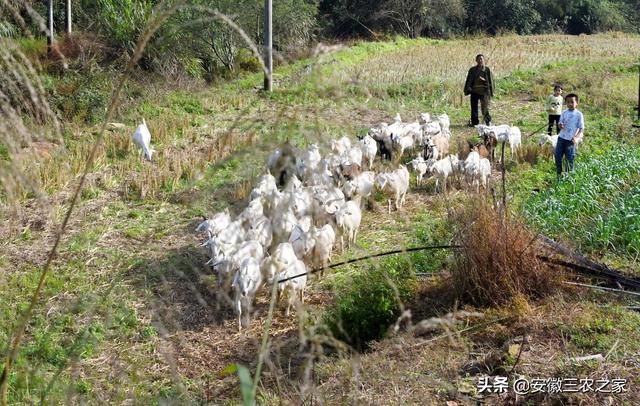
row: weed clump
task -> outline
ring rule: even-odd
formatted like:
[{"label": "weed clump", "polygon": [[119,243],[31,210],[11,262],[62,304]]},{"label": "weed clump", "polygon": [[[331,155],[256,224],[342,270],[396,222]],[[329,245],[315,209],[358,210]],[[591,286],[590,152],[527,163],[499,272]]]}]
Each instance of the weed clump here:
[{"label": "weed clump", "polygon": [[512,303],[516,300],[535,299],[550,295],[556,292],[561,285],[562,274],[543,263],[536,255],[536,235],[532,232],[520,221],[509,216],[502,217],[487,202],[476,202],[455,218],[457,223],[461,225],[460,242],[463,248],[456,251],[451,276],[451,286],[455,287],[459,300],[479,306],[496,306]]},{"label": "weed clump", "polygon": [[325,315],[325,321],[334,337],[348,344],[359,351],[366,350],[369,342],[384,337],[401,312],[402,303],[410,300],[413,294],[415,282],[414,265],[410,259],[405,257],[394,257],[383,262],[381,266],[372,269],[358,277],[357,283],[350,283],[337,292],[338,299],[334,305],[328,309]]}]

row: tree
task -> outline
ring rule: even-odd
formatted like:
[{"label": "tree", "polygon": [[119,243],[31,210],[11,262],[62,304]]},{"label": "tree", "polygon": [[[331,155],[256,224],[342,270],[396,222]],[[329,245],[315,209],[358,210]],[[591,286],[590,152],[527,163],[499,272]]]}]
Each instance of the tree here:
[{"label": "tree", "polygon": [[520,34],[530,34],[536,32],[541,20],[541,17],[536,8],[536,4],[534,0],[471,0],[467,2],[467,19],[466,26],[473,31],[487,32],[494,35],[500,31],[514,31]]}]

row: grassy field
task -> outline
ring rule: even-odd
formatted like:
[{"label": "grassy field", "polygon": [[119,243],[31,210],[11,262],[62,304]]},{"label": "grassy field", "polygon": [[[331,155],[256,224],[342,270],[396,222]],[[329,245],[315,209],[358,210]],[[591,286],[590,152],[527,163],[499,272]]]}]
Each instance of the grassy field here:
[{"label": "grassy field", "polygon": [[[507,166],[507,191],[513,213],[522,215],[531,228],[557,239],[605,263],[638,276],[640,260],[639,132],[632,129],[637,80],[637,53],[640,37],[613,33],[593,36],[513,36],[445,41],[399,39],[383,43],[364,43],[279,68],[274,92],[266,95],[254,89],[262,79],[256,74],[216,87],[193,85],[185,89],[151,81],[133,80],[116,119],[126,127],[108,130],[52,269],[12,374],[9,397],[11,403],[197,403],[236,404],[242,399],[236,374],[222,372],[231,363],[246,365],[254,372],[269,301],[264,291],[257,299],[256,313],[248,330],[238,335],[232,309],[216,307],[214,275],[203,265],[207,258],[193,231],[200,219],[226,207],[238,213],[269,151],[286,138],[302,146],[315,142],[325,147],[333,137],[358,134],[399,112],[406,121],[417,119],[421,111],[450,114],[454,139],[469,139],[467,100],[461,97],[462,80],[476,53],[484,52],[498,80],[493,107],[494,122],[518,125],[527,136],[547,121],[541,105],[554,82],[562,82],[567,92],[578,92],[587,124],[585,143],[580,146],[575,174],[557,184],[549,149],[536,147],[537,137],[526,138],[527,157]],[[367,305],[355,300],[376,270],[397,282],[409,275],[412,283],[373,292],[390,311],[392,325],[401,310],[411,309],[413,325],[427,317],[442,316],[458,307],[438,297],[440,277],[425,279],[414,275],[446,270],[453,264],[447,252],[371,261],[338,269],[320,282],[312,281],[306,311],[288,320],[278,311],[271,329],[266,366],[258,391],[259,404],[304,403],[315,399],[329,404],[360,403],[442,404],[446,399],[472,405],[478,376],[518,368],[516,373],[529,377],[629,377],[629,393],[529,396],[529,404],[578,401],[588,404],[639,404],[640,315],[624,306],[638,305],[628,299],[574,289],[541,300],[473,310],[484,313],[489,327],[426,342],[406,328],[372,343],[362,355],[334,342],[322,324],[330,314]],[[26,308],[98,127],[72,115],[58,131],[45,131],[54,147],[40,159],[12,159],[11,164],[29,181],[17,186],[11,202],[2,207],[0,254],[0,354],[5,354],[19,314]],[[364,216],[359,244],[337,260],[413,245],[448,242],[456,232],[450,213],[476,198],[464,191],[436,197],[431,181],[426,186],[412,187],[405,210],[388,216],[380,198]],[[149,125],[157,158],[153,163],[142,162],[130,140],[131,133],[143,116]],[[607,356],[604,362],[571,363],[569,357],[599,353]],[[70,84],[45,78],[45,84],[62,98]],[[483,359],[492,359],[491,368],[476,370],[468,365]],[[488,404],[504,404],[506,400],[495,395],[487,398]],[[467,326],[458,323],[452,333]]]}]

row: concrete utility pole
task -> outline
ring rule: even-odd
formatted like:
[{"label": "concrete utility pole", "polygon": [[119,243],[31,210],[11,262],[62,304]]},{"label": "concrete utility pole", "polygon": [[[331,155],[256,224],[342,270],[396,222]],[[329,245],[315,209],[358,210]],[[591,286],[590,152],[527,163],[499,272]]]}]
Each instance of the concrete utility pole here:
[{"label": "concrete utility pole", "polygon": [[71,0],[66,0],[66,31],[69,35],[72,31],[72,27],[71,8]]},{"label": "concrete utility pole", "polygon": [[47,39],[49,40],[47,42],[50,47],[52,45],[54,40],[53,19],[53,0],[49,0],[48,5],[48,29],[49,31]]},{"label": "concrete utility pole", "polygon": [[272,91],[272,75],[273,69],[272,56],[272,0],[265,0],[264,43],[264,59],[266,70],[264,80],[264,90],[268,92]]}]

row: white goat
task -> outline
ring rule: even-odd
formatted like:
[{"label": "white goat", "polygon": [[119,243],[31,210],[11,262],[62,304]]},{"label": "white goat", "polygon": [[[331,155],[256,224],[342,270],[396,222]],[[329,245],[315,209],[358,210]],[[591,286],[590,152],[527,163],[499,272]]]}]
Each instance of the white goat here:
[{"label": "white goat", "polygon": [[278,280],[283,280],[290,277],[300,275],[297,277],[283,282],[279,282],[278,287],[279,298],[282,298],[283,295],[287,296],[287,306],[285,312],[285,316],[289,316],[291,307],[294,305],[296,300],[300,300],[300,303],[304,303],[304,291],[306,286],[307,278],[306,274],[307,270],[306,266],[302,260],[296,260],[293,265],[289,267],[284,271],[279,273]]},{"label": "white goat", "polygon": [[287,242],[286,243],[282,243],[277,246],[272,255],[267,256],[261,261],[260,266],[264,282],[269,284],[273,283],[273,278],[293,265],[298,260],[291,244]]},{"label": "white goat", "polygon": [[335,232],[332,226],[327,224],[320,228],[313,227],[311,231],[312,238],[314,239],[314,246],[312,252],[312,264],[315,269],[321,269],[320,276],[324,276],[324,270],[331,260],[331,254],[333,246],[335,242]]},{"label": "white goat", "polygon": [[246,237],[251,240],[255,240],[259,242],[262,246],[265,251],[271,246],[273,239],[273,233],[272,229],[271,222],[267,217],[263,216],[252,221],[251,228],[246,232]]},{"label": "white goat", "polygon": [[342,155],[351,148],[351,142],[349,138],[345,136],[337,140],[332,140],[331,145],[331,150],[338,155]]},{"label": "white goat", "polygon": [[313,248],[314,241],[309,232],[305,232],[300,225],[296,225],[293,229],[291,233],[289,238],[289,242],[292,246],[297,258],[302,260],[307,259]]},{"label": "white goat", "polygon": [[405,196],[409,187],[409,174],[406,168],[400,164],[400,168],[390,173],[381,173],[376,176],[376,187],[388,196],[388,212],[391,213],[391,207],[392,197],[394,198],[396,210],[404,204]]},{"label": "white goat", "polygon": [[141,150],[141,156],[151,161],[152,154],[156,152],[150,146],[151,135],[147,126],[144,117],[141,123],[136,129],[132,137],[134,142]]},{"label": "white goat", "polygon": [[464,172],[467,179],[468,183],[474,183],[478,179],[480,172],[479,174],[480,155],[478,151],[471,151],[467,157],[464,162]]},{"label": "white goat", "polygon": [[391,138],[392,140],[392,146],[394,153],[395,160],[399,160],[402,156],[405,150],[408,150],[414,148],[414,139],[412,134],[399,135],[393,134]]},{"label": "white goat", "polygon": [[425,113],[427,112],[420,114],[420,118],[423,124],[424,124],[428,123],[431,119],[431,117],[430,113]]},{"label": "white goat", "polygon": [[424,137],[427,137],[434,136],[441,133],[442,131],[440,124],[438,121],[429,121],[422,125],[421,128]]},{"label": "white goat", "polygon": [[272,243],[279,243],[287,241],[293,229],[297,223],[297,219],[295,215],[291,209],[285,209],[277,212],[272,221],[273,240]]},{"label": "white goat", "polygon": [[236,220],[229,223],[224,229],[219,232],[217,237],[221,243],[226,244],[236,244],[241,242],[245,240],[245,236],[246,234],[241,222]]},{"label": "white goat", "polygon": [[321,226],[325,224],[335,224],[335,218],[334,214],[338,207],[345,203],[345,195],[340,189],[333,185],[326,187],[319,187],[314,190],[313,199],[313,211],[312,216],[315,224]]},{"label": "white goat", "polygon": [[358,203],[349,200],[345,205],[336,211],[336,224],[340,230],[341,252],[344,250],[344,234],[347,234],[347,245],[356,244],[357,233],[361,220],[361,211]]},{"label": "white goat", "polygon": [[250,229],[253,222],[258,219],[264,216],[264,210],[261,199],[254,199],[256,200],[251,200],[247,206],[240,214],[236,219],[242,223],[246,230]]},{"label": "white goat", "polygon": [[414,159],[408,163],[416,173],[416,184],[419,185],[422,183],[422,179],[424,175],[427,171],[428,167],[427,163],[422,156],[419,156]]},{"label": "white goat", "polygon": [[312,210],[312,196],[308,188],[301,188],[301,189],[294,191],[291,195],[290,207],[297,218],[300,218],[304,216],[310,215]]},{"label": "white goat", "polygon": [[372,195],[375,179],[375,173],[372,171],[367,171],[361,173],[352,180],[345,183],[342,189],[346,198],[360,202],[362,198],[366,198]]},{"label": "white goat", "polygon": [[209,236],[209,237],[218,235],[231,221],[228,209],[226,209],[222,212],[220,212],[213,216],[213,218],[205,220],[198,225],[195,230],[197,232],[206,232]]},{"label": "white goat", "polygon": [[[487,189],[491,173],[491,166],[490,161],[486,158],[482,158],[481,160],[480,158],[479,168],[480,182],[483,187],[483,188]],[[478,187],[477,191],[479,191],[479,184]]]},{"label": "white goat", "polygon": [[505,125],[489,126],[480,124],[476,125],[476,129],[480,137],[484,138],[491,135],[499,141],[508,140],[509,133],[510,129],[510,125]]},{"label": "white goat", "polygon": [[218,255],[211,258],[212,259],[205,264],[211,266],[214,272],[218,275],[216,276],[218,288],[219,289],[224,292],[228,292],[232,282],[233,271],[233,267],[232,262],[229,257],[222,255]]},{"label": "white goat", "polygon": [[436,184],[435,189],[438,190],[438,186],[440,181],[442,181],[444,190],[446,193],[446,183],[447,179],[453,172],[458,170],[459,166],[459,160],[457,154],[453,155],[449,155],[449,156],[437,161],[430,161],[429,169],[436,177]]},{"label": "white goat", "polygon": [[305,151],[300,158],[296,160],[296,165],[298,174],[303,180],[308,181],[316,170],[321,160],[321,156],[318,145],[313,144]]},{"label": "white goat", "polygon": [[375,140],[368,134],[363,137],[363,139],[359,141],[360,147],[362,150],[363,157],[365,161],[368,165],[368,169],[371,170],[375,157],[377,153],[377,144]]},{"label": "white goat", "polygon": [[521,145],[521,131],[518,127],[514,126],[510,128],[508,139],[508,141],[510,148],[510,152],[512,160],[515,154],[517,157],[517,153]]},{"label": "white goat", "polygon": [[256,185],[252,190],[250,196],[250,200],[254,200],[258,198],[265,198],[275,191],[277,191],[277,187],[275,177],[270,174],[266,174],[261,176]]},{"label": "white goat", "polygon": [[558,138],[558,134],[554,135],[542,134],[539,141],[539,145],[542,146],[547,142],[551,144],[554,151],[557,144]]},{"label": "white goat", "polygon": [[291,244],[287,242],[279,244],[276,248],[273,253],[272,258],[282,266],[285,267],[291,266],[297,258],[294,250]]},{"label": "white goat", "polygon": [[284,267],[271,256],[266,256],[260,263],[260,268],[262,275],[263,281],[270,289],[270,285],[274,282],[274,278],[287,267]]},{"label": "white goat", "polygon": [[237,247],[229,256],[232,262],[232,266],[236,269],[240,267],[244,259],[250,257],[256,259],[258,262],[262,260],[264,256],[264,251],[261,244],[257,241],[253,240],[247,240],[237,246]]},{"label": "white goat", "polygon": [[258,261],[255,258],[249,257],[243,260],[238,271],[236,273],[232,285],[235,290],[235,297],[236,309],[238,316],[238,331],[242,330],[242,320],[243,306],[248,321],[250,314],[251,306],[256,292],[261,285],[262,281],[262,275]]},{"label": "white goat", "polygon": [[449,116],[445,113],[442,114],[437,116],[436,117],[437,122],[438,121],[443,132],[449,132],[450,126],[450,121]]}]

